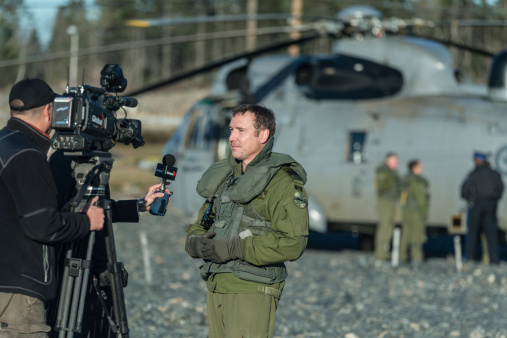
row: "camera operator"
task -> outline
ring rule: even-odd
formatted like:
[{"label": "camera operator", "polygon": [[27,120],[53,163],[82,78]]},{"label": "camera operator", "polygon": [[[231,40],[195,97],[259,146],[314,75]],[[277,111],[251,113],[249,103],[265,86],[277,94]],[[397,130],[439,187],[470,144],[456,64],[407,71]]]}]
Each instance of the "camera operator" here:
[{"label": "camera operator", "polygon": [[[112,318],[114,319],[112,310],[113,300],[111,288],[107,283],[107,279],[111,280],[107,268],[107,256],[105,242],[102,232],[98,232],[92,255],[92,263],[90,280],[86,296],[83,319],[83,326],[81,334],[74,333],[74,338],[89,337],[115,337],[115,335],[111,330],[107,319],[107,315],[102,306],[93,282],[93,278],[95,277],[101,288],[106,294],[105,304]],[[62,150],[57,150],[50,158],[50,165],[59,194],[58,204],[61,209],[76,193],[75,181],[72,176],[71,164],[73,157],[64,155]],[[157,197],[163,197],[163,192],[155,192],[157,188],[160,188],[161,184],[150,186],[144,197],[137,200],[128,200],[112,201],[112,222],[124,222],[135,223],[139,222],[139,212],[146,212]],[[110,199],[109,184],[106,187],[106,198]],[[167,188],[166,193],[170,193]]]},{"label": "camera operator", "polygon": [[49,85],[40,79],[25,79],[13,85],[9,97],[11,117],[6,126],[0,132],[0,220],[0,265],[3,271],[0,275],[0,337],[46,337],[51,328],[46,325],[45,312],[45,304],[55,298],[58,289],[55,246],[60,243],[74,240],[87,236],[92,230],[100,230],[104,223],[104,210],[93,205],[99,198],[92,198],[81,213],[70,213],[60,212],[58,206],[58,193],[47,160],[47,155],[50,145],[49,130],[50,132],[53,109],[52,105],[55,95]]}]

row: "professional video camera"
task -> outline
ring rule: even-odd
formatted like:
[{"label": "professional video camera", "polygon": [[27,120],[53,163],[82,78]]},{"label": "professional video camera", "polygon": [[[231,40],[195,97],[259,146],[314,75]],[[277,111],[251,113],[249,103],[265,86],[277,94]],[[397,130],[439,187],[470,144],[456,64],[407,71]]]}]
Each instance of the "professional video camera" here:
[{"label": "professional video camera", "polygon": [[[123,107],[137,107],[137,100],[133,98],[107,95],[112,92],[116,93],[125,91],[127,82],[119,65],[110,65],[106,64],[101,72],[101,88],[84,85],[71,88],[68,84],[64,94],[54,99],[52,127],[55,131],[52,141],[52,148],[63,150],[63,155],[71,157],[72,176],[76,183],[76,193],[70,201],[70,211],[81,211],[88,201],[96,196],[100,197],[96,205],[104,209],[104,226],[99,235],[105,243],[108,277],[101,279],[91,273],[93,251],[95,243],[95,230],[86,237],[66,244],[62,250],[65,254],[64,266],[60,280],[58,300],[50,310],[48,317],[54,329],[51,337],[68,338],[82,331],[85,300],[92,283],[96,291],[112,331],[119,337],[129,338],[129,330],[123,289],[126,285],[127,275],[122,263],[117,261],[112,222],[112,203],[107,194],[108,183],[114,160],[109,150],[118,142],[137,148],[145,144],[141,134],[141,122],[137,120],[116,118],[116,111]],[[100,279],[111,291],[114,310],[112,314],[105,302],[105,293],[95,281]]]},{"label": "professional video camera", "polygon": [[138,103],[136,99],[122,96],[109,96],[108,93],[119,93],[124,91],[127,85],[127,81],[119,65],[106,64],[101,72],[101,88],[84,85],[77,87],[67,87],[65,93],[54,100],[52,127],[55,131],[52,141],[52,148],[57,149],[63,149],[67,151],[106,151],[113,147],[117,141],[127,145],[131,143],[135,149],[145,144],[141,134],[141,121],[130,119],[117,119],[115,113],[122,107],[136,107]]}]

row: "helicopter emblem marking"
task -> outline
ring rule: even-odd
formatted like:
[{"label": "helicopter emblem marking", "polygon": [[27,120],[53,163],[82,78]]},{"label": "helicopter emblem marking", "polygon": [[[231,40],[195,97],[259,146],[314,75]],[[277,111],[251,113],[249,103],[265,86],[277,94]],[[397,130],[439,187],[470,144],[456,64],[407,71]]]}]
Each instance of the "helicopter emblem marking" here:
[{"label": "helicopter emblem marking", "polygon": [[495,159],[495,165],[497,170],[503,175],[507,175],[507,145],[501,148],[497,153]]}]

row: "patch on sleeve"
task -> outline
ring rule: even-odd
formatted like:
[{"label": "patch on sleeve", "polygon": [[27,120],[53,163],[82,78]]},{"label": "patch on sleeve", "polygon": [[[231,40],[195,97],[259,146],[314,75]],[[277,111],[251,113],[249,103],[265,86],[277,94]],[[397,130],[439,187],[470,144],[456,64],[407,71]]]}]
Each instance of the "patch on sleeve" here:
[{"label": "patch on sleeve", "polygon": [[307,206],[307,202],[305,197],[303,193],[300,191],[296,191],[293,196],[294,202],[295,205],[300,208],[304,208]]}]

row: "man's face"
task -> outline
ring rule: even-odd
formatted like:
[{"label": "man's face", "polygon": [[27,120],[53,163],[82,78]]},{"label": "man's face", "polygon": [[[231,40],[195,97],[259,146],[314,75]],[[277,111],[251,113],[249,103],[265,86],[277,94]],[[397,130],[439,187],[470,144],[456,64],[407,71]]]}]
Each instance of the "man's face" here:
[{"label": "man's face", "polygon": [[230,123],[230,129],[231,133],[229,138],[232,154],[234,158],[243,162],[243,168],[245,168],[247,164],[251,162],[264,146],[267,140],[266,133],[269,135],[267,130],[261,130],[257,136],[255,126],[255,115],[248,111],[243,114],[238,114],[233,117]]},{"label": "man's face", "polygon": [[46,119],[44,122],[45,122],[46,129],[44,131],[49,135],[52,129],[51,122],[52,122],[53,108],[53,104],[48,104],[47,107],[49,116],[49,120]]},{"label": "man's face", "polygon": [[414,166],[413,169],[413,173],[417,175],[421,175],[423,171],[423,167],[421,163],[420,162]]},{"label": "man's face", "polygon": [[386,163],[389,168],[393,170],[397,170],[398,166],[398,157],[396,156],[391,156],[386,159]]}]

